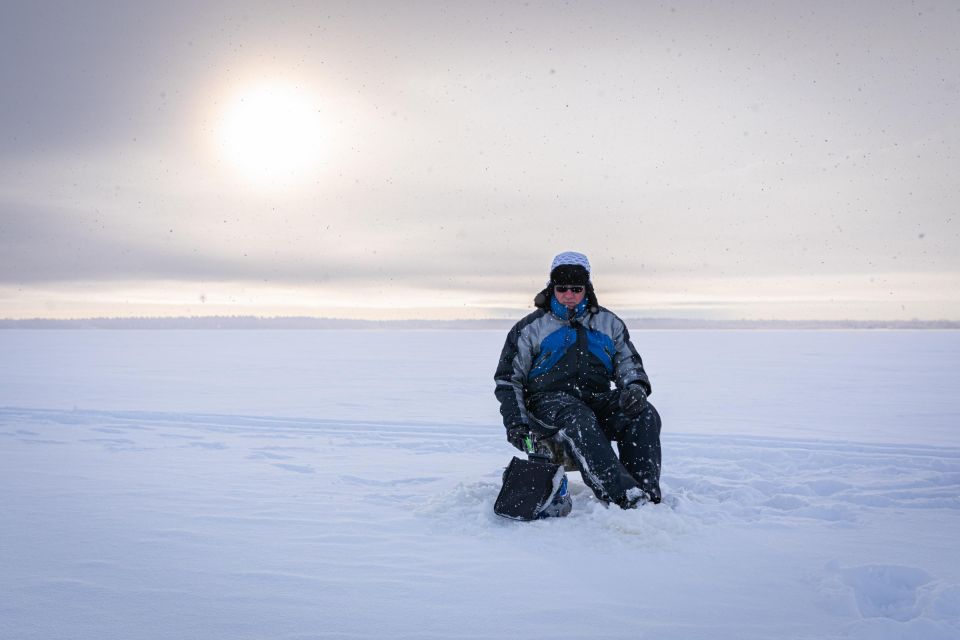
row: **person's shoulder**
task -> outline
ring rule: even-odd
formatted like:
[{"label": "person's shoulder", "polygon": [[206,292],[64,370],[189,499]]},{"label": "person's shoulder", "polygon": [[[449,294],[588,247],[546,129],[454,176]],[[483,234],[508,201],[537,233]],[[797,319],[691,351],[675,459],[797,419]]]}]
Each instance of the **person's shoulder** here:
[{"label": "person's shoulder", "polygon": [[540,318],[544,316],[547,312],[545,309],[536,309],[520,320],[514,325],[511,331],[514,332],[520,332],[527,326],[533,323]]},{"label": "person's shoulder", "polygon": [[515,340],[523,333],[525,329],[528,329],[535,323],[546,315],[547,311],[540,309],[536,309],[514,324],[509,332],[508,336]]},{"label": "person's shoulder", "polygon": [[599,317],[604,317],[612,319],[623,323],[623,320],[615,313],[611,310],[602,306],[597,307],[596,315]]},{"label": "person's shoulder", "polygon": [[599,306],[594,314],[595,323],[603,327],[611,329],[616,326],[623,329],[626,329],[626,324],[616,313],[605,307]]}]

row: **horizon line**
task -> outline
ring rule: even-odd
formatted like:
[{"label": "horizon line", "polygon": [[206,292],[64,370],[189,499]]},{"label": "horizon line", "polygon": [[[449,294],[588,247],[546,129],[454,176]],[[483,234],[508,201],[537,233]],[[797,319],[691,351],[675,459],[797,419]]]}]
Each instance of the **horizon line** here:
[{"label": "horizon line", "polygon": [[[318,329],[355,328],[483,328],[508,328],[520,320],[500,317],[449,319],[374,319],[295,315],[291,316],[264,316],[246,314],[242,315],[148,316],[96,316],[77,318],[0,318],[0,329],[43,329],[66,328],[76,329],[143,328],[168,329],[186,328],[207,329],[253,329],[257,328]],[[960,321],[947,319],[933,320],[912,319],[908,320],[884,319],[869,320],[855,319],[836,320],[822,319],[728,319],[640,316],[622,318],[630,329],[709,328],[805,328],[818,329],[960,329]]]}]

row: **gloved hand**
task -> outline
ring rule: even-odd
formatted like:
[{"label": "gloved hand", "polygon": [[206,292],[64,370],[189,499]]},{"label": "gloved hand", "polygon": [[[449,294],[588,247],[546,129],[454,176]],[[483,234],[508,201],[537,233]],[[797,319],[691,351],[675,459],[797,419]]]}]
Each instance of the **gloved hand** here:
[{"label": "gloved hand", "polygon": [[619,401],[621,410],[628,418],[635,418],[647,408],[647,394],[645,388],[639,384],[634,384],[629,386],[621,392]]},{"label": "gloved hand", "polygon": [[524,424],[518,424],[507,429],[507,440],[517,449],[525,453],[527,452],[525,443],[525,439],[530,436],[530,429],[528,425]]}]

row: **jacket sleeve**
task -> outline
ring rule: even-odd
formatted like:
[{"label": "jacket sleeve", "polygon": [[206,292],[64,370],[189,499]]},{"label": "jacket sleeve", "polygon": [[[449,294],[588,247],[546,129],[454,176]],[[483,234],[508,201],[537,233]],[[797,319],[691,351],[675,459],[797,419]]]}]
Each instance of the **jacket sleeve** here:
[{"label": "jacket sleeve", "polygon": [[532,360],[530,341],[521,329],[526,324],[522,321],[510,330],[502,350],[494,378],[496,383],[495,394],[500,404],[500,411],[505,429],[517,425],[529,424],[525,403],[525,384]]},{"label": "jacket sleeve", "polygon": [[627,329],[624,323],[617,318],[614,340],[616,351],[614,363],[614,371],[618,388],[623,389],[632,384],[641,384],[645,389],[648,395],[652,393],[651,384],[643,366],[642,358],[632,343]]}]

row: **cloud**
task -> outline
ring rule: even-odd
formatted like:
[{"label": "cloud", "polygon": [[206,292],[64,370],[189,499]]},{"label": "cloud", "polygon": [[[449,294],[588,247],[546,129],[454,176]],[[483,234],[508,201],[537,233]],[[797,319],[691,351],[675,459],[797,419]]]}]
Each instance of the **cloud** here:
[{"label": "cloud", "polygon": [[[954,121],[958,52],[951,42],[959,14],[936,3],[924,9],[873,6],[645,7],[632,3],[561,7],[419,3],[415,6],[350,3],[265,9],[215,2],[173,5],[45,3],[11,7],[0,29],[0,284],[41,288],[50,284],[200,282],[311,288],[319,294],[390,289],[438,298],[449,304],[525,305],[556,251],[576,249],[591,255],[599,282],[615,294],[667,282],[704,304],[717,304],[698,283],[710,278],[734,302],[749,294],[751,278],[770,276],[797,283],[881,273],[939,274],[960,272],[960,245],[956,217],[959,129]],[[322,166],[296,189],[258,189],[230,170],[209,139],[228,94],[264,77],[309,85],[326,126]]]}]

